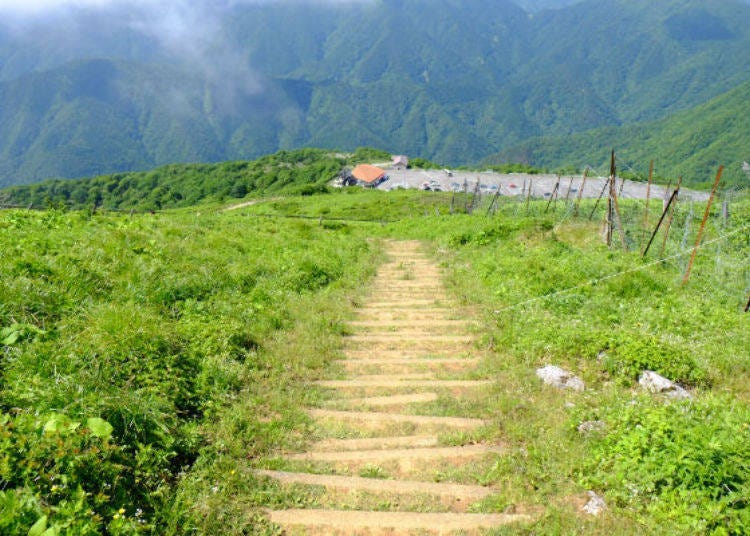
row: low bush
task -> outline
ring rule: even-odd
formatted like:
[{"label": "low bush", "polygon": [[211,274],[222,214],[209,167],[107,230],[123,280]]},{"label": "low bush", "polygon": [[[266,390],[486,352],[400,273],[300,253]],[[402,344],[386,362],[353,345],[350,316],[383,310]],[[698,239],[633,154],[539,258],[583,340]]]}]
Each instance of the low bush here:
[{"label": "low bush", "polygon": [[[750,532],[750,407],[726,397],[708,396],[696,401],[665,403],[661,400],[645,397],[613,404],[583,418],[603,420],[606,424],[606,435],[590,437],[590,459],[579,471],[581,485],[604,491],[617,507],[636,509],[651,516],[650,529],[657,523],[665,532],[679,534],[741,535]],[[581,422],[580,416],[573,424]]]},{"label": "low bush", "polygon": [[602,362],[606,371],[628,383],[637,379],[642,372],[648,370],[654,371],[676,382],[690,386],[707,386],[711,381],[705,368],[698,363],[690,352],[683,346],[673,343],[668,343],[653,335],[639,334],[632,335],[623,333],[617,336],[609,337],[601,351]]}]

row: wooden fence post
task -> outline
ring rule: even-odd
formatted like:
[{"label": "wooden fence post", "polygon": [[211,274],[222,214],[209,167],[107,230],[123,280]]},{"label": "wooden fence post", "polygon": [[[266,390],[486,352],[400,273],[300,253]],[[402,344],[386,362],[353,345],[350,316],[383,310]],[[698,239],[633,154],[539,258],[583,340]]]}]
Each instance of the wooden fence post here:
[{"label": "wooden fence post", "polygon": [[665,189],[662,199],[663,208],[665,208],[668,200],[671,194],[670,195],[670,190],[672,182],[672,179],[670,179]]},{"label": "wooden fence post", "polygon": [[551,195],[545,210],[544,213],[546,214],[548,211],[553,200],[554,199],[556,198],[557,192],[559,188],[560,183],[559,180],[559,175],[558,177],[558,181],[554,187],[552,195]]},{"label": "wooden fence post", "polygon": [[[675,198],[672,204],[670,215],[665,231],[661,249],[660,250],[659,257],[662,258],[666,249],[668,239],[674,219],[676,214],[677,204],[679,200],[679,193]],[[677,185],[677,192],[680,188],[682,183],[683,178],[680,176]]]},{"label": "wooden fence post", "polygon": [[[613,205],[613,200],[616,188],[614,176],[612,174],[608,182],[609,188],[607,209],[606,216],[606,242],[608,246],[611,246],[612,240],[614,222],[613,221],[614,216]],[[614,158],[614,152],[613,154],[613,160]]]},{"label": "wooden fence post", "polygon": [[654,167],[654,160],[651,160],[650,165],[648,183],[646,197],[643,220],[641,242],[642,244],[645,243],[646,234],[647,234],[649,226],[649,209]]},{"label": "wooden fence post", "polygon": [[468,206],[468,179],[464,179],[463,187],[464,199],[465,209],[465,213],[469,213]]},{"label": "wooden fence post", "polygon": [[475,209],[477,205],[477,200],[478,194],[481,201],[480,186],[480,180],[478,177],[477,181],[473,194],[470,206],[470,210],[469,213],[472,214]]},{"label": "wooden fence post", "polygon": [[566,206],[569,200],[573,183],[574,178],[575,177],[571,176],[565,198],[565,200]]},{"label": "wooden fence post", "polygon": [[607,221],[608,225],[607,232],[607,244],[611,245],[615,224],[619,225],[623,249],[627,251],[626,239],[619,208],[616,184],[616,164],[615,151],[612,149],[611,157],[610,180],[610,190],[608,204]]},{"label": "wooden fence post", "polygon": [[528,191],[526,195],[526,215],[528,215],[530,206],[530,197],[531,199],[533,181],[529,178],[529,184]]},{"label": "wooden fence post", "polygon": [[606,180],[604,185],[590,214],[589,219],[591,221],[605,192],[609,186],[610,180]]},{"label": "wooden fence post", "polygon": [[486,216],[489,217],[490,213],[498,198],[500,190],[498,186],[498,191],[497,189],[495,193],[488,208]]},{"label": "wooden fence post", "polygon": [[679,193],[679,185],[674,191],[669,200],[666,207],[665,207],[659,220],[656,227],[653,232],[650,239],[646,245],[642,253],[642,257],[646,256],[663,222],[673,203],[676,199]]},{"label": "wooden fence post", "polygon": [[553,206],[553,212],[556,213],[556,207],[560,191],[561,179],[560,175],[558,175],[557,183],[556,184],[552,197],[554,205]]},{"label": "wooden fence post", "polygon": [[724,167],[722,164],[718,171],[706,208],[702,222],[698,232],[695,246],[691,255],[685,275],[684,275],[682,284],[686,285],[689,281],[692,269],[697,253],[698,249],[700,246],[707,221],[710,214],[710,209],[720,181]]}]

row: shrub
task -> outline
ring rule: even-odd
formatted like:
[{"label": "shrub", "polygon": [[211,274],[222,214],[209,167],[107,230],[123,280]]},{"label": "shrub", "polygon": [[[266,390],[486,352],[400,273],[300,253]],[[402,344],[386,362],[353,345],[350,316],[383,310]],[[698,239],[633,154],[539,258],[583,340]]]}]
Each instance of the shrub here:
[{"label": "shrub", "polygon": [[693,402],[676,402],[664,404],[649,397],[641,397],[634,401],[615,404],[588,418],[603,419],[607,425],[607,433],[601,437],[592,436],[591,456],[580,470],[581,484],[590,488],[605,490],[618,506],[638,509],[651,514],[678,533],[700,533],[741,535],[750,532],[750,428],[750,408],[732,399],[713,397]]},{"label": "shrub", "polygon": [[604,369],[611,374],[627,381],[636,379],[644,370],[652,370],[676,382],[688,385],[707,385],[711,382],[707,371],[701,366],[684,346],[666,342],[655,336],[643,334],[639,335],[621,334],[614,337],[610,336],[602,349]]}]

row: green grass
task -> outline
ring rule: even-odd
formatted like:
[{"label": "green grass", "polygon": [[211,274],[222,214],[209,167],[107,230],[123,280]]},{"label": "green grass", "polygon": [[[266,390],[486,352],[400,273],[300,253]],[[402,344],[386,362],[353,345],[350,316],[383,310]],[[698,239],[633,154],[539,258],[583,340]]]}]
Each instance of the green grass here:
[{"label": "green grass", "polygon": [[[348,437],[363,433],[343,427],[321,430],[302,409],[321,405],[328,395],[310,384],[335,372],[352,306],[360,301],[379,258],[379,238],[423,239],[444,268],[450,295],[473,314],[484,359],[479,371],[497,381],[483,396],[443,404],[445,415],[483,415],[492,424],[475,432],[440,438],[445,445],[477,440],[506,444],[507,454],[466,474],[446,469],[446,476],[492,484],[504,491],[474,509],[501,512],[511,505],[542,506],[542,519],[529,530],[540,534],[747,533],[750,400],[749,316],[743,312],[749,281],[747,232],[707,245],[698,256],[694,276],[688,286],[680,286],[686,256],[651,264],[638,256],[641,208],[637,202],[622,203],[630,252],[602,245],[597,222],[573,219],[563,205],[544,215],[545,203],[504,200],[495,215],[447,214],[451,195],[415,192],[349,192],[274,200],[224,214],[209,207],[152,215],[6,211],[0,217],[0,333],[3,354],[0,393],[0,533],[25,536],[34,523],[67,534],[275,534],[262,517],[261,508],[319,506],[321,490],[283,486],[252,475],[253,468],[273,463],[283,451],[299,451],[321,434]],[[678,403],[637,394],[637,374],[647,367],[684,383],[694,392],[694,402]],[[552,362],[579,373],[589,387],[584,393],[561,393],[540,386],[533,369]],[[702,207],[682,205],[665,254],[670,257],[692,243]],[[726,225],[713,213],[706,240],[750,223],[750,204],[740,199]],[[590,488],[604,495],[611,509],[600,519],[583,519],[577,512],[577,500]],[[576,425],[593,418],[607,423],[603,434],[582,436]],[[387,467],[362,468],[367,475],[379,476]],[[390,499],[380,498],[375,506],[385,508]]]},{"label": "green grass", "polygon": [[[629,252],[605,247],[599,235],[602,207],[593,222],[573,219],[563,205],[545,215],[545,202],[532,202],[528,214],[523,203],[504,200],[495,216],[485,217],[486,206],[474,215],[447,215],[450,195],[397,192],[386,194],[371,192],[324,196],[286,212],[286,203],[268,204],[253,210],[280,216],[322,213],[330,217],[351,217],[354,207],[368,205],[369,217],[400,220],[372,231],[389,237],[427,240],[446,271],[450,291],[460,304],[472,305],[481,323],[480,343],[489,354],[481,369],[498,382],[492,394],[467,406],[448,403],[443,409],[447,414],[484,414],[494,423],[476,436],[486,441],[503,441],[509,452],[481,477],[484,482],[512,489],[497,502],[477,507],[483,511],[501,511],[509,503],[544,506],[544,514],[534,531],[549,534],[586,532],[598,534],[683,533],[746,534],[750,528],[746,514],[748,493],[747,438],[750,393],[748,386],[749,316],[742,312],[749,288],[747,226],[750,221],[750,207],[746,199],[732,204],[732,217],[725,224],[714,209],[690,284],[681,286],[688,255],[679,254],[691,248],[703,209],[702,204],[680,204],[663,263],[640,259],[642,202],[621,202]],[[644,369],[654,370],[692,389],[695,402],[679,403],[637,394],[637,376]],[[542,387],[534,375],[534,368],[552,362],[581,374],[589,389],[584,393],[561,393]],[[576,505],[590,488],[604,495],[611,509],[597,520],[581,518]],[[575,430],[582,421],[594,419],[606,421],[604,434],[585,436]],[[584,201],[586,215],[594,201]],[[404,215],[396,200],[409,207]],[[715,241],[723,234],[733,232],[727,239]],[[467,440],[447,437],[446,443]]]},{"label": "green grass", "polygon": [[[315,377],[336,351],[347,308],[345,296],[357,283],[350,270],[366,278],[376,247],[348,228],[331,230],[312,223],[259,221],[234,213],[179,213],[138,216],[75,213],[6,211],[0,214],[0,242],[7,253],[0,264],[0,324],[3,328],[0,457],[1,502],[0,533],[25,535],[33,523],[47,515],[47,525],[68,534],[182,533],[191,524],[209,527],[212,517],[192,513],[197,489],[211,495],[205,476],[222,479],[221,473],[240,470],[233,457],[246,460],[298,440],[288,433],[306,426],[300,403],[316,396],[304,388],[304,380]],[[108,422],[112,433],[97,433],[94,418]]]}]

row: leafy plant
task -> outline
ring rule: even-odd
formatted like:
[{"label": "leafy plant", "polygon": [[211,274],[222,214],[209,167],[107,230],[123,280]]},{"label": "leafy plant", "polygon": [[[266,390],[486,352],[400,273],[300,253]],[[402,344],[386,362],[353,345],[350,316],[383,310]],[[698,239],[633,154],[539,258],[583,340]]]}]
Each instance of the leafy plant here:
[{"label": "leafy plant", "polygon": [[750,530],[750,513],[747,506],[750,493],[750,429],[750,409],[746,406],[721,397],[707,397],[695,402],[675,402],[667,404],[644,397],[607,407],[594,415],[607,423],[607,433],[600,439],[592,438],[591,456],[579,473],[582,485],[603,491],[621,507],[637,508],[654,516],[662,523],[669,523],[675,531],[701,532],[720,535],[741,535]]}]

